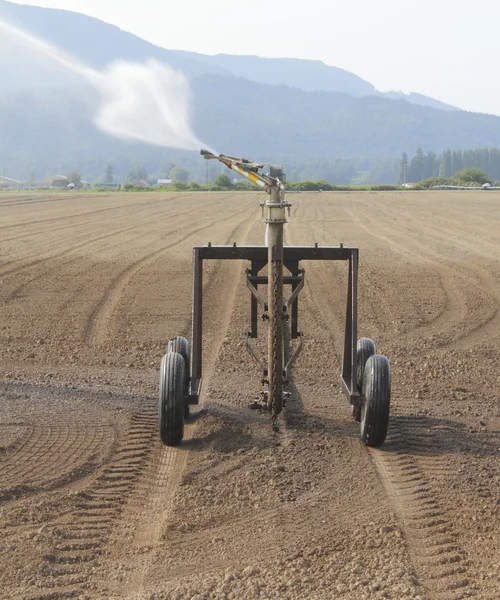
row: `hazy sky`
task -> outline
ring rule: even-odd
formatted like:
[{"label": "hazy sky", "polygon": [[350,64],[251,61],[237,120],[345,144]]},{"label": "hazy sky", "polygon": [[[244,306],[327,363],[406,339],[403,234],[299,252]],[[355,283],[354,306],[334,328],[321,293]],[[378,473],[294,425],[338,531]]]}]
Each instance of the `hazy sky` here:
[{"label": "hazy sky", "polygon": [[58,8],[84,13],[120,27],[162,47],[207,53],[251,54],[269,57],[291,57],[315,59],[353,72],[370,82],[381,91],[396,90],[419,92],[467,110],[500,114],[500,2],[496,0],[478,0],[466,3],[462,0],[332,0],[309,0],[292,2],[288,0],[259,0],[240,2],[225,0],[75,0],[23,0],[15,3]]}]

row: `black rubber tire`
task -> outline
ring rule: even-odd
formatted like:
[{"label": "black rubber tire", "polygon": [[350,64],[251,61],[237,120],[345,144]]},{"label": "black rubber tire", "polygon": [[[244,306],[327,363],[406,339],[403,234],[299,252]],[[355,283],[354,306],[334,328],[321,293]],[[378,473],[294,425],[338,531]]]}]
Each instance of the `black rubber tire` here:
[{"label": "black rubber tire", "polygon": [[360,394],[362,393],[363,375],[366,363],[369,357],[375,354],[376,350],[375,343],[369,338],[360,338],[357,342],[357,388]]},{"label": "black rubber tire", "polygon": [[376,447],[382,445],[386,438],[389,421],[391,386],[391,376],[389,360],[385,356],[378,354],[374,354],[367,360],[364,371],[363,384],[363,395],[365,399],[365,403],[361,407],[360,431],[362,440],[367,446]]},{"label": "black rubber tire", "polygon": [[183,357],[180,353],[174,352],[169,352],[162,357],[160,368],[160,379],[159,410],[158,421],[161,441],[168,446],[176,446],[182,441],[184,433],[184,425],[185,403],[184,399],[185,381],[185,362]]},{"label": "black rubber tire", "polygon": [[169,341],[166,348],[166,353],[175,352],[179,353],[184,358],[185,364],[185,389],[184,393],[185,397],[184,414],[184,418],[187,420],[190,414],[190,408],[187,400],[188,396],[189,379],[190,371],[190,352],[189,343],[187,339],[181,336],[177,336]]}]

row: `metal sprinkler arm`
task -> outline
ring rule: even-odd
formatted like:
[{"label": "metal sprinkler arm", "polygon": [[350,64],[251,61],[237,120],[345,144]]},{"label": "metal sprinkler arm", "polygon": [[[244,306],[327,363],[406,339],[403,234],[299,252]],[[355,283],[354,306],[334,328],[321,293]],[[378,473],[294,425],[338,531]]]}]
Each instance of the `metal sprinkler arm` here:
[{"label": "metal sprinkler arm", "polygon": [[246,178],[259,187],[270,193],[270,187],[277,186],[281,189],[283,189],[283,185],[279,180],[269,176],[258,173],[258,169],[263,168],[264,165],[250,161],[247,159],[234,157],[221,154],[217,155],[207,150],[201,149],[200,154],[206,159],[217,159],[229,168]]},{"label": "metal sprinkler arm", "polygon": [[231,169],[246,178],[269,194],[269,198],[262,204],[266,226],[266,236],[268,275],[268,350],[267,373],[268,388],[266,404],[272,415],[273,427],[277,431],[277,419],[284,405],[283,394],[284,374],[286,370],[284,362],[284,335],[283,324],[284,314],[283,295],[284,239],[283,232],[286,221],[286,209],[291,206],[284,201],[285,190],[283,182],[279,178],[268,175],[262,175],[257,171],[264,166],[244,159],[227,156],[221,154],[217,156],[206,150],[202,150],[201,154],[207,159],[217,159]]}]

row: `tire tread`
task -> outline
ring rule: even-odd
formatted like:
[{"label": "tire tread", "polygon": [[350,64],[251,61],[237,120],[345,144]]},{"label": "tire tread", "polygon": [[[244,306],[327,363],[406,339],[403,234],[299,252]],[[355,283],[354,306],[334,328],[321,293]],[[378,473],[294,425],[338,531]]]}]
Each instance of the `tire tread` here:
[{"label": "tire tread", "polygon": [[361,436],[364,443],[371,447],[378,447],[384,443],[388,429],[390,406],[391,383],[390,366],[388,359],[384,356],[379,354],[374,354],[367,361],[364,374],[363,385],[363,394],[365,397],[365,405],[364,410],[366,413],[361,420]]},{"label": "tire tread", "polygon": [[177,445],[182,441],[184,432],[184,418],[185,362],[183,357],[180,353],[174,352],[169,352],[163,356],[160,368],[160,391],[159,414],[159,422],[160,436],[163,443],[169,446],[173,446]]}]

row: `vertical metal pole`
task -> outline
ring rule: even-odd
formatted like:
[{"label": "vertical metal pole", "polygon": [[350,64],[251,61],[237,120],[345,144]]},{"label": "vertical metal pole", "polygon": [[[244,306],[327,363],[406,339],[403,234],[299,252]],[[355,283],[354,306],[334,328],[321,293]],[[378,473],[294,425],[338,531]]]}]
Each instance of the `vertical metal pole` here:
[{"label": "vertical metal pole", "polygon": [[358,253],[357,249],[352,249],[349,261],[348,290],[347,299],[343,365],[343,369],[342,376],[347,385],[349,383],[349,390],[351,394],[357,394],[356,384],[357,364],[357,305],[358,271]]},{"label": "vertical metal pole", "polygon": [[[251,337],[256,339],[257,335],[257,309],[258,311],[257,300],[252,293],[251,295]],[[255,261],[252,260],[250,274],[255,277],[258,273],[258,268]],[[258,289],[258,283],[254,284],[255,289]]]},{"label": "vertical metal pole", "polygon": [[285,208],[282,204],[280,189],[276,184],[270,187],[270,195],[266,205],[267,210],[266,221],[268,225],[268,305],[269,323],[268,346],[268,366],[269,388],[268,403],[271,408],[274,424],[276,428],[276,419],[282,410],[283,358],[283,232]]},{"label": "vertical metal pole", "polygon": [[354,248],[351,252],[352,262],[352,306],[351,311],[352,315],[351,336],[351,368],[352,376],[351,393],[357,393],[356,385],[357,373],[357,317],[358,319],[357,311],[358,279],[358,250]]},{"label": "vertical metal pole", "polygon": [[203,275],[203,258],[202,260],[199,248],[194,248],[193,253],[194,272],[193,281],[193,305],[192,324],[191,375],[191,388],[190,393],[194,395],[198,393],[198,385],[202,375],[202,327],[203,323],[202,318]]},{"label": "vertical metal pole", "polygon": [[345,382],[349,384],[350,390],[352,392],[352,382],[354,379],[355,375],[352,371],[352,325],[353,317],[352,310],[353,304],[352,299],[353,263],[352,252],[349,258],[348,269],[347,303],[346,310],[346,317],[344,339],[344,344],[343,367],[342,376]]},{"label": "vertical metal pole", "polygon": [[[298,295],[292,303],[291,318],[291,335],[292,339],[296,339],[298,336]],[[291,268],[291,274],[294,276],[298,276],[300,271],[297,260],[297,262],[294,262]],[[292,293],[295,291],[299,284],[294,282],[292,285]]]}]

